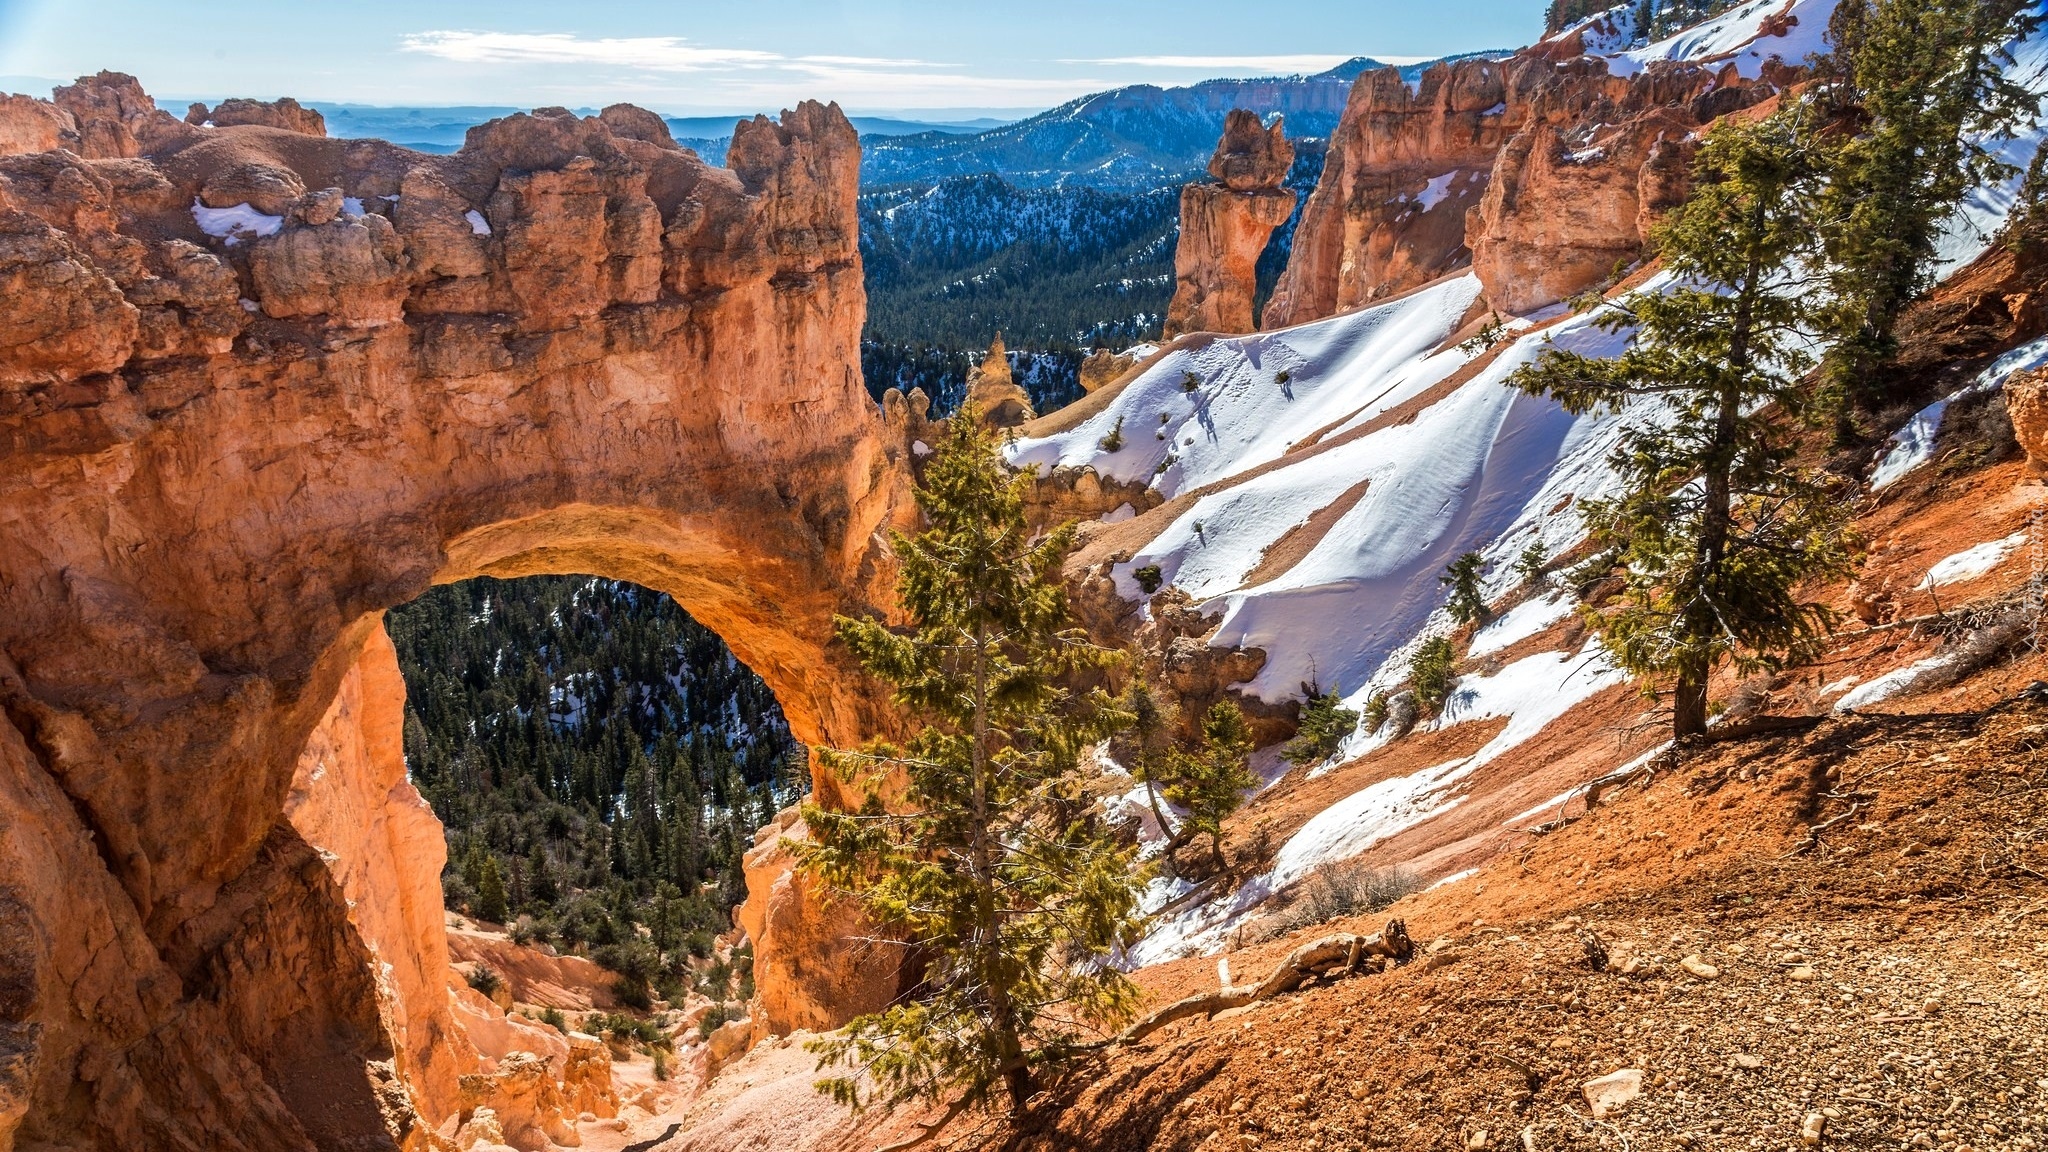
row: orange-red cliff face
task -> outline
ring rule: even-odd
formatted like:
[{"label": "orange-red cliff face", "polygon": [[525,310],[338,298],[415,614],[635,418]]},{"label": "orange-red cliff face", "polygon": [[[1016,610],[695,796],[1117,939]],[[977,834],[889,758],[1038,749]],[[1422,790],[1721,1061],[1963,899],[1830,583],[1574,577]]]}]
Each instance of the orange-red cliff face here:
[{"label": "orange-red cliff face", "polygon": [[[907,508],[907,467],[860,382],[856,342],[864,310],[855,222],[858,141],[838,109],[814,104],[738,126],[725,170],[673,144],[656,116],[621,106],[589,119],[549,109],[482,125],[453,157],[254,124],[205,128],[160,113],[129,77],[101,75],[40,101],[1,104],[0,245],[0,836],[0,1146],[287,1148],[417,1145],[455,1109],[475,1056],[450,1017],[436,887],[438,833],[405,778],[395,733],[398,684],[380,613],[435,583],[484,573],[595,572],[670,591],[772,685],[800,737],[852,741],[870,724],[872,706],[827,648],[831,613],[883,602],[889,573],[880,530]],[[786,1026],[864,1008],[844,972],[792,966],[765,940],[757,963]],[[803,925],[818,917],[766,906],[802,896],[769,884],[757,920]]]},{"label": "orange-red cliff face", "polygon": [[1282,187],[1295,155],[1278,118],[1268,129],[1253,112],[1233,108],[1226,116],[1225,129],[1208,167],[1216,183],[1189,184],[1182,190],[1180,235],[1176,250],[1176,289],[1163,327],[1166,339],[1191,331],[1241,333],[1255,328],[1253,305],[1256,264],[1273,231],[1288,220],[1296,201],[1296,193]]},{"label": "orange-red cliff face", "polygon": [[1480,278],[1489,304],[1506,313],[1524,312],[1586,290],[1641,253],[1650,223],[1684,196],[1692,132],[1715,118],[1765,99],[1775,90],[1769,83],[1689,65],[1656,64],[1629,78],[1611,76],[1603,63],[1546,45],[1500,61],[1468,60],[1436,66],[1412,89],[1391,69],[1360,76],[1332,139],[1321,181],[1304,208],[1288,265],[1263,316],[1267,328],[1319,319],[1407,290],[1469,264]]}]

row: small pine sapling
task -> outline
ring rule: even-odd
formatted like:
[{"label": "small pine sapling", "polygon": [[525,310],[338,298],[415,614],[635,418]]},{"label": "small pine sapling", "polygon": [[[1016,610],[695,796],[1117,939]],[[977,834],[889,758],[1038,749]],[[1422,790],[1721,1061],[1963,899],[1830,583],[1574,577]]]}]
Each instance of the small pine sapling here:
[{"label": "small pine sapling", "polygon": [[1171,779],[1164,791],[1167,800],[1184,811],[1187,817],[1173,839],[1175,846],[1194,834],[1208,836],[1212,863],[1219,872],[1228,867],[1221,848],[1221,822],[1242,804],[1245,793],[1259,782],[1247,766],[1253,745],[1250,728],[1239,705],[1227,700],[1215,703],[1205,715],[1199,745],[1191,750],[1177,750],[1172,758]]},{"label": "small pine sapling", "polygon": [[1439,582],[1451,588],[1447,607],[1454,619],[1461,624],[1483,619],[1489,613],[1479,583],[1483,560],[1479,552],[1465,552],[1450,564]]},{"label": "small pine sapling", "polygon": [[1454,649],[1448,637],[1436,636],[1424,641],[1412,659],[1410,667],[1410,681],[1419,704],[1432,717],[1440,715],[1456,684]]},{"label": "small pine sapling", "polygon": [[1384,690],[1376,690],[1370,694],[1364,704],[1362,717],[1365,730],[1369,734],[1377,734],[1384,726],[1388,718],[1388,696]]},{"label": "small pine sapling", "polygon": [[1124,446],[1123,425],[1123,417],[1119,416],[1110,432],[1105,435],[1098,442],[1098,446],[1103,452],[1113,453],[1119,451]]},{"label": "small pine sapling", "polygon": [[1313,681],[1302,685],[1305,697],[1297,734],[1284,750],[1285,758],[1297,766],[1322,762],[1337,754],[1344,739],[1355,730],[1359,722],[1359,712],[1342,706],[1340,692],[1334,687],[1326,693]]}]

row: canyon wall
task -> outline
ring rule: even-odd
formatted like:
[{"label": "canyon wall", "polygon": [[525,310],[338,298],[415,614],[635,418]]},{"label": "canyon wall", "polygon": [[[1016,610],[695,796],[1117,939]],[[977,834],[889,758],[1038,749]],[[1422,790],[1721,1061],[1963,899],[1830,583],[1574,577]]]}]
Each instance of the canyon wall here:
[{"label": "canyon wall", "polygon": [[[657,116],[621,105],[585,119],[554,108],[480,125],[452,157],[292,131],[311,122],[257,109],[232,125],[188,124],[157,109],[132,78],[103,73],[39,101],[0,103],[0,264],[0,844],[0,1146],[282,1148],[425,1146],[449,1116],[472,1054],[448,1015],[438,909],[439,837],[404,777],[396,736],[398,683],[380,614],[439,581],[556,572],[608,575],[669,592],[771,684],[800,738],[853,741],[877,724],[874,701],[828,646],[832,613],[886,605],[890,568],[882,531],[908,512],[908,464],[861,385],[856,346],[864,309],[854,210],[859,144],[839,109],[815,104],[738,125],[724,170],[675,145]],[[815,1023],[870,1007],[842,970],[793,967],[761,940],[758,978],[786,1019]],[[805,924],[817,914],[765,906],[803,894],[763,883],[759,918]]]},{"label": "canyon wall", "polygon": [[1288,263],[1262,318],[1266,329],[1306,322],[1388,298],[1468,265],[1480,276],[1488,305],[1506,314],[1524,313],[1594,287],[1642,254],[1654,220],[1684,197],[1694,133],[1713,119],[1769,98],[1787,75],[1770,68],[1763,79],[1745,80],[1736,69],[1658,61],[1629,76],[1611,75],[1604,61],[1579,55],[1576,45],[1544,44],[1502,60],[1473,59],[1437,65],[1413,89],[1392,69],[1362,75],[1353,88],[1317,187],[1304,207]]}]

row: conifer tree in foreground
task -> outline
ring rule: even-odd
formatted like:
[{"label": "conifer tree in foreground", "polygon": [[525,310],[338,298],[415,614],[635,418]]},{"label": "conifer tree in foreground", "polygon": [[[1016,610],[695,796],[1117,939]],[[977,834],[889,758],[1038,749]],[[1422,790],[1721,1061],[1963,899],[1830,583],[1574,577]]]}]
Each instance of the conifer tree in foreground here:
[{"label": "conifer tree in foreground", "polygon": [[1070,525],[1034,541],[1025,519],[1023,497],[1030,478],[1005,469],[972,410],[962,410],[926,468],[918,499],[929,528],[894,542],[901,566],[897,593],[912,625],[898,632],[871,620],[838,619],[837,634],[870,673],[894,686],[893,700],[916,722],[916,734],[902,747],[877,742],[857,751],[821,749],[823,762],[865,794],[856,812],[804,809],[816,842],[801,848],[802,864],[915,949],[924,964],[920,986],[912,995],[813,1044],[821,1066],[850,1065],[847,1074],[820,1081],[820,1089],[846,1105],[944,1102],[947,1119],[1002,1095],[1020,1109],[1048,1074],[1096,1032],[1118,1027],[1134,1009],[1134,986],[1107,961],[1138,937],[1140,885],[1132,857],[1077,812],[1082,750],[1131,721],[1104,691],[1067,688],[1070,678],[1117,659],[1070,627],[1060,567],[1074,539]]},{"label": "conifer tree in foreground", "polygon": [[1797,431],[1819,408],[1801,379],[1812,365],[1811,343],[1826,319],[1803,277],[1817,259],[1812,212],[1820,187],[1817,153],[1797,106],[1756,123],[1720,123],[1699,146],[1691,198],[1667,217],[1656,235],[1664,267],[1677,284],[1608,303],[1600,323],[1612,330],[1635,328],[1634,346],[1616,360],[1595,359],[1553,348],[1511,378],[1524,392],[1552,395],[1574,414],[1600,409],[1637,413],[1611,460],[1625,487],[1617,497],[1580,504],[1596,547],[1617,551],[1627,584],[1618,604],[1601,619],[1603,642],[1623,668],[1654,686],[1671,683],[1674,737],[1696,736],[1706,728],[1708,678],[1722,659],[1757,668],[1800,654],[1826,634],[1830,613],[1799,595],[1801,582],[1841,571],[1847,564],[1844,505],[1792,455]]}]

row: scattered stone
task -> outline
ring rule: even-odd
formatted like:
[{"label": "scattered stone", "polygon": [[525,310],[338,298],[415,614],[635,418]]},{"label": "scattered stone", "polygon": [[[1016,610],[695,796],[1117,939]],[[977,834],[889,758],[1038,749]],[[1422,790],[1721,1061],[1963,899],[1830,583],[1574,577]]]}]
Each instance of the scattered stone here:
[{"label": "scattered stone", "polygon": [[1742,1069],[1753,1070],[1762,1067],[1762,1061],[1758,1057],[1745,1053],[1738,1053],[1732,1059],[1733,1065]]},{"label": "scattered stone", "polygon": [[1680,961],[1680,965],[1686,972],[1702,980],[1713,980],[1719,977],[1720,971],[1717,967],[1704,961],[1697,953],[1687,956]]},{"label": "scattered stone", "polygon": [[1818,977],[1815,969],[1808,965],[1801,964],[1790,969],[1786,974],[1788,979],[1797,982],[1812,982]]},{"label": "scattered stone", "polygon": [[1902,857],[1912,858],[1923,855],[1929,850],[1926,844],[1916,841],[1905,846],[1900,853]]},{"label": "scattered stone", "polygon": [[1490,1133],[1485,1129],[1478,1129],[1467,1136],[1464,1145],[1468,1152],[1482,1152],[1489,1147]]},{"label": "scattered stone", "polygon": [[1584,1082],[1581,1087],[1582,1093],[1596,1119],[1603,1119],[1627,1106],[1641,1094],[1644,1073],[1641,1069],[1625,1068],[1601,1077]]},{"label": "scattered stone", "polygon": [[1817,1146],[1822,1143],[1823,1137],[1828,1124],[1828,1118],[1821,1113],[1816,1112],[1807,1114],[1802,1124],[1800,1134],[1801,1144],[1808,1146]]}]

